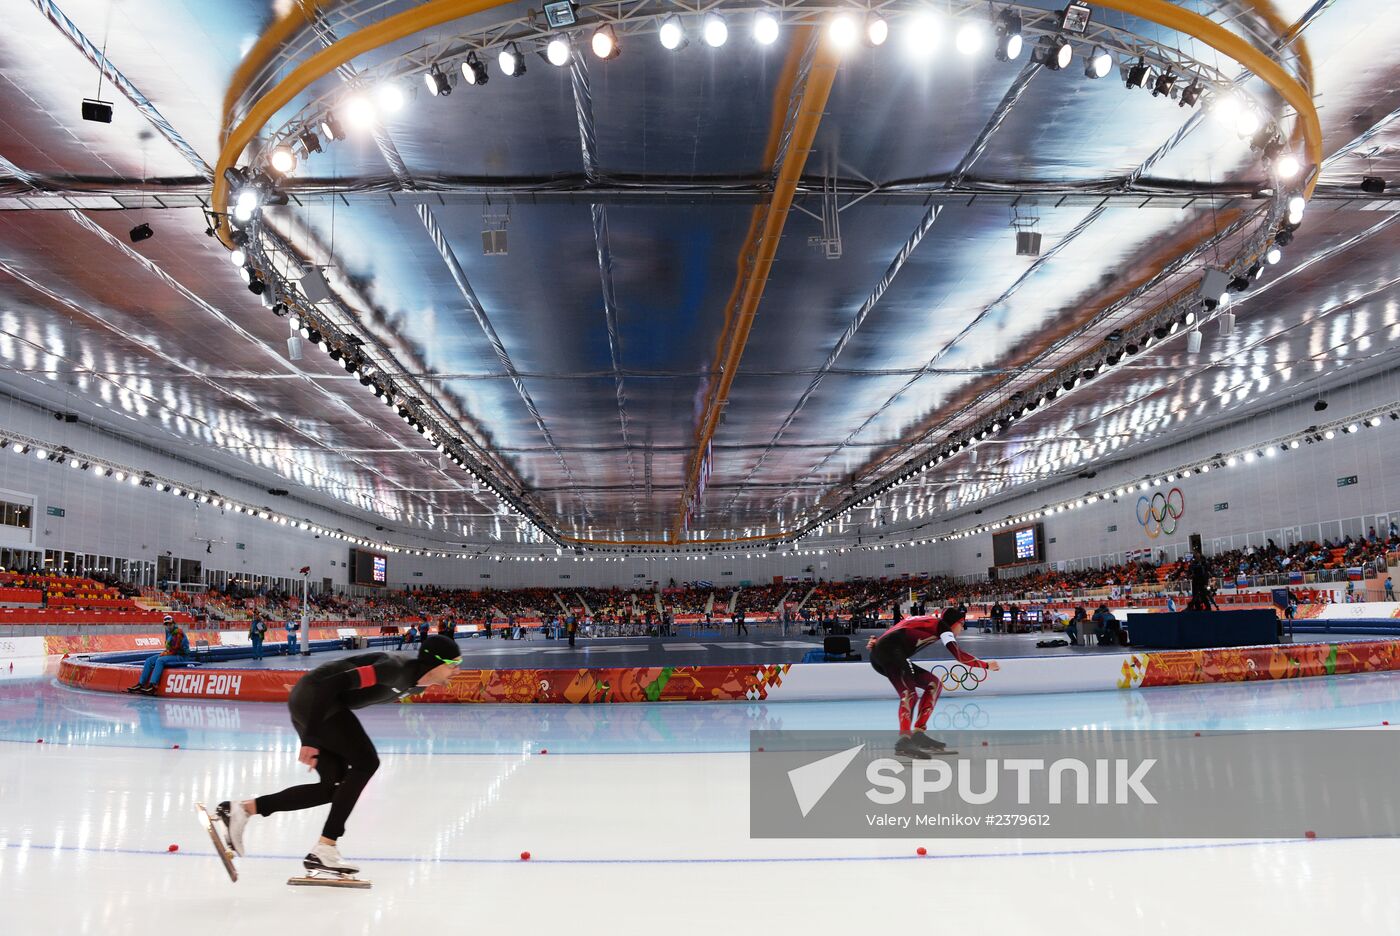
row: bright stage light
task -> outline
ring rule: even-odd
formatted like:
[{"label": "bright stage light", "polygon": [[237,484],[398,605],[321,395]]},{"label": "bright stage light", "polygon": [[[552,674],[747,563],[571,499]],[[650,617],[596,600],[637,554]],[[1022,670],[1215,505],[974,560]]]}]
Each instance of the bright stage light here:
[{"label": "bright stage light", "polygon": [[971,22],[963,25],[957,32],[955,43],[957,50],[964,55],[972,55],[977,53],[984,47],[986,35],[983,28],[979,23]]},{"label": "bright stage light", "polygon": [[406,101],[406,97],[402,88],[397,82],[387,82],[380,86],[376,94],[377,102],[381,111],[386,114],[396,113],[402,109]]},{"label": "bright stage light", "polygon": [[828,34],[831,41],[838,49],[844,51],[853,47],[856,41],[857,33],[856,25],[852,17],[846,14],[840,14],[833,19],[828,28]]},{"label": "bright stage light", "polygon": [[603,25],[593,32],[591,39],[591,49],[597,57],[604,60],[608,60],[617,56],[620,51],[615,32],[611,25]]},{"label": "bright stage light", "polygon": [[936,51],[940,37],[940,20],[933,14],[926,11],[914,15],[904,29],[905,38],[904,42],[906,50],[911,56],[922,59],[931,58]]},{"label": "bright stage light", "polygon": [[882,46],[888,37],[889,29],[888,23],[879,14],[871,13],[867,18],[865,26],[865,43],[872,47]]},{"label": "bright stage light", "polygon": [[524,74],[526,70],[525,61],[516,44],[512,42],[502,49],[498,56],[498,66],[504,75],[510,77],[518,77]]},{"label": "bright stage light", "polygon": [[779,36],[780,28],[778,20],[770,13],[763,10],[756,14],[754,19],[753,34],[755,39],[759,44],[767,46],[773,44]]},{"label": "bright stage light", "polygon": [[346,99],[342,106],[342,113],[347,123],[356,129],[362,130],[371,127],[375,121],[375,108],[368,98],[361,94],[355,94]]},{"label": "bright stage light", "polygon": [[687,44],[683,26],[679,17],[673,14],[661,22],[658,35],[661,44],[666,50],[675,51]]},{"label": "bright stage light", "polygon": [[567,39],[562,36],[556,36],[549,40],[546,49],[547,60],[552,64],[558,67],[562,67],[568,64],[570,56],[570,45]]},{"label": "bright stage light", "polygon": [[271,168],[280,175],[285,175],[291,172],[296,168],[297,162],[296,158],[290,147],[285,145],[279,145],[272,150],[269,161]]},{"label": "bright stage light", "polygon": [[728,36],[727,24],[723,17],[717,13],[711,13],[706,15],[703,23],[702,32],[703,39],[709,47],[716,48],[723,46],[727,40]]},{"label": "bright stage light", "polygon": [[1279,158],[1276,164],[1276,170],[1280,178],[1287,179],[1292,179],[1297,175],[1301,168],[1300,161],[1293,154],[1285,154]]},{"label": "bright stage light", "polygon": [[1113,58],[1111,54],[1099,47],[1096,47],[1087,61],[1085,75],[1092,79],[1100,79],[1106,77],[1113,69]]}]

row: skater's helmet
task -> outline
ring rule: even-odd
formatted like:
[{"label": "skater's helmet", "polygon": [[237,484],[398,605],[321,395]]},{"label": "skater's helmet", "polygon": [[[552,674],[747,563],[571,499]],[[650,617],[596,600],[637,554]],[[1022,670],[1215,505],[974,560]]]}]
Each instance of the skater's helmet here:
[{"label": "skater's helmet", "polygon": [[957,607],[949,607],[943,613],[940,620],[939,627],[940,632],[951,630],[954,625],[962,621],[966,615],[962,609]]},{"label": "skater's helmet", "polygon": [[461,654],[460,649],[456,641],[446,635],[436,634],[424,638],[420,647],[417,658],[421,668],[424,673],[444,664],[457,665],[461,660]]}]

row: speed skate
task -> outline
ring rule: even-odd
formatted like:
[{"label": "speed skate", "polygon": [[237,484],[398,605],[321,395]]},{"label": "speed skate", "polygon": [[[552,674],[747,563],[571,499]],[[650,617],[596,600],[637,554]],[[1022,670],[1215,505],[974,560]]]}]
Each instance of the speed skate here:
[{"label": "speed skate", "polygon": [[318,886],[363,889],[368,889],[372,887],[372,882],[358,878],[354,875],[320,869],[309,868],[304,876],[295,876],[288,879],[287,884],[294,886]]},{"label": "speed skate", "polygon": [[201,824],[205,827],[231,881],[236,883],[238,879],[238,872],[233,860],[234,854],[231,847],[224,839],[210,814],[202,803],[195,803]]}]

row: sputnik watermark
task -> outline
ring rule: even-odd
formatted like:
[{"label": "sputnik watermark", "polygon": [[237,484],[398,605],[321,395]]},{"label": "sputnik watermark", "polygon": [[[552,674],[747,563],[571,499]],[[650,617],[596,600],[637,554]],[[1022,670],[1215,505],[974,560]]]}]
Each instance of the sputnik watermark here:
[{"label": "sputnik watermark", "polygon": [[1316,837],[1400,835],[1400,788],[1390,781],[1400,760],[1400,732],[1077,731],[1033,732],[948,731],[939,733],[948,749],[925,758],[906,755],[892,732],[753,732],[750,741],[750,831],[757,838],[812,838],[938,835],[944,836],[1193,838]]},{"label": "sputnik watermark", "polygon": [[[937,759],[907,764],[897,759],[883,758],[871,761],[866,768],[866,780],[872,785],[865,795],[873,804],[890,805],[908,800],[919,806],[942,793],[953,792],[963,804],[982,806],[998,801],[1003,774],[1014,774],[1016,805],[1076,803],[1105,805],[1158,804],[1143,782],[1158,760],[1149,757],[1134,764],[1125,758],[1098,758],[1089,763],[1077,758],[1060,758],[1048,763],[1043,759],[1020,758],[973,760],[969,758]],[[1073,789],[1072,797],[1065,797],[1066,785]]]}]

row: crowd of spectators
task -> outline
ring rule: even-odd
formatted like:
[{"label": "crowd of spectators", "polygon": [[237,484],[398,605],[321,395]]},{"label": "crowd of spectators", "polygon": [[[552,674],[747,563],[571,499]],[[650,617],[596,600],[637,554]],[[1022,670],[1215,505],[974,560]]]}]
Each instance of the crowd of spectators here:
[{"label": "crowd of spectators", "polygon": [[[522,619],[566,623],[571,616],[588,625],[666,627],[676,616],[709,615],[713,621],[728,620],[734,611],[748,616],[772,614],[786,595],[786,607],[806,621],[865,620],[956,604],[990,606],[993,602],[1063,600],[1086,597],[1129,597],[1144,586],[1180,593],[1189,589],[1187,561],[1172,562],[1160,552],[1155,560],[1068,571],[1049,569],[1010,579],[968,582],[940,576],[834,582],[823,581],[717,588],[708,582],[670,582],[659,591],[621,588],[572,588],[460,589],[432,587],[354,595],[316,590],[309,595],[310,614],[316,621],[399,622],[480,624],[486,619]],[[1393,523],[1385,530],[1368,529],[1365,536],[1279,545],[1274,542],[1215,554],[1205,559],[1212,577],[1226,585],[1243,576],[1263,585],[1263,577],[1298,572],[1350,572],[1360,567],[1365,575],[1385,572],[1386,555],[1400,550],[1400,529]],[[137,589],[107,573],[80,578],[41,573],[8,573],[9,584],[41,589],[46,597],[92,596],[95,581],[106,595],[151,597],[175,610],[201,611],[218,620],[293,619],[300,615],[299,596],[270,588],[248,589],[235,585],[198,594]],[[799,616],[795,606],[805,598]]]}]

